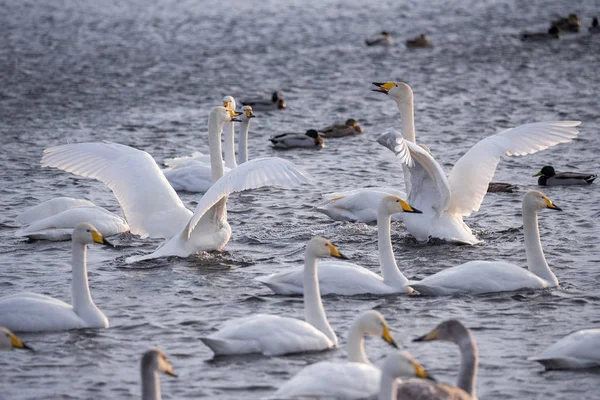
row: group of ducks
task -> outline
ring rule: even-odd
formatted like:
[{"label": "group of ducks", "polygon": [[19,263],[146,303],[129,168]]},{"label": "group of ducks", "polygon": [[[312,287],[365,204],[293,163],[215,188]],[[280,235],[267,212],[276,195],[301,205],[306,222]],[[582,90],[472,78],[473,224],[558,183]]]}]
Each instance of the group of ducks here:
[{"label": "group of ducks", "polygon": [[[383,31],[375,37],[364,40],[367,46],[383,46],[385,47],[393,45],[393,41],[390,33],[386,31]],[[433,47],[433,43],[426,38],[425,34],[421,34],[414,38],[406,40],[405,44],[407,48],[424,48]]]},{"label": "group of ducks", "polygon": [[[378,142],[396,154],[403,167],[407,194],[394,188],[365,188],[327,195],[316,209],[335,219],[377,221],[380,275],[358,265],[342,261],[317,261],[321,258],[347,259],[328,239],[314,236],[306,245],[305,265],[257,279],[278,295],[302,294],[304,298],[304,320],[275,315],[257,314],[227,322],[217,331],[200,339],[216,356],[259,353],[270,356],[327,350],[338,346],[338,339],[327,319],[321,295],[394,294],[446,295],[459,293],[480,294],[557,287],[558,280],[544,258],[536,216],[541,209],[562,210],[540,191],[528,191],[522,205],[527,269],[505,261],[471,261],[442,271],[418,281],[409,281],[397,266],[391,241],[391,217],[399,217],[412,235],[421,240],[437,237],[457,242],[473,244],[479,242],[462,218],[478,210],[501,157],[531,154],[577,137],[579,121],[534,123],[508,129],[480,141],[457,162],[448,178],[427,146],[415,143],[413,92],[404,82],[375,83],[375,90],[395,100],[401,113],[402,133],[392,131],[379,135]],[[166,241],[152,254],[129,257],[127,263],[165,256],[188,256],[202,250],[221,250],[231,237],[226,208],[228,196],[233,192],[268,186],[292,187],[312,181],[310,175],[290,162],[276,157],[248,160],[242,144],[239,166],[233,150],[233,122],[242,122],[242,143],[253,114],[253,106],[245,105],[239,113],[230,97],[210,112],[208,125],[209,155],[200,154],[168,160],[169,168],[203,168],[210,172],[210,185],[193,212],[185,207],[162,171],[149,153],[116,143],[82,143],[57,146],[44,150],[41,165],[100,180],[112,190],[120,204],[131,232],[142,237],[162,237]],[[363,336],[379,335],[386,343],[398,347],[382,314],[372,310],[360,314],[349,328],[347,347],[348,362],[320,362],[306,367],[278,389],[273,398],[328,397],[353,399],[364,397],[426,399],[474,399],[478,358],[477,347],[471,332],[459,321],[447,320],[416,341],[446,340],[458,344],[462,356],[457,386],[439,384],[406,352],[393,351],[379,369],[366,357]],[[9,331],[30,332],[109,327],[108,319],[92,300],[87,278],[86,253],[88,244],[112,245],[97,227],[83,220],[72,229],[72,304],[35,293],[17,293],[0,299],[0,348],[30,348]],[[550,368],[582,368],[600,365],[600,328],[572,333],[533,359]],[[159,398],[158,372],[175,375],[163,352],[151,349],[141,357],[143,399]],[[66,201],[61,200],[19,218],[30,221],[60,209],[53,217],[59,222],[64,211],[80,209],[79,218],[85,218],[93,204],[75,202],[71,208],[64,209]],[[547,166],[539,172],[545,184],[577,178],[558,176]],[[225,132],[225,163],[221,146],[221,132]],[[429,379],[397,381],[396,377]],[[68,218],[70,224],[77,219],[75,213]]]},{"label": "group of ducks", "polygon": [[[559,18],[551,22],[550,26],[546,32],[525,32],[520,35],[522,41],[539,41],[559,39],[561,33],[579,33],[580,31],[581,21],[576,14],[570,14],[565,18]],[[600,33],[600,28],[597,17],[594,17],[588,30],[590,34],[596,34]]]}]

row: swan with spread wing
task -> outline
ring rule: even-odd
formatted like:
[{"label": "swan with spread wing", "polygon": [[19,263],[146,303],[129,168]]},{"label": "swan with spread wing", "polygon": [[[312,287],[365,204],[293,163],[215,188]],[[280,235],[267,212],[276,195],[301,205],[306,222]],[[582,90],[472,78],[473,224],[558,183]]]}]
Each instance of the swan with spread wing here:
[{"label": "swan with spread wing", "polygon": [[109,142],[72,144],[53,147],[45,150],[41,161],[42,167],[53,167],[82,176],[96,179],[106,184],[114,193],[130,226],[131,232],[140,236],[167,239],[155,252],[144,256],[129,257],[127,261],[132,262],[166,256],[186,257],[200,251],[221,250],[230,239],[231,229],[227,221],[226,201],[230,193],[267,186],[290,188],[311,181],[310,175],[290,162],[279,158],[265,158],[248,161],[224,174],[223,161],[221,151],[221,134],[226,123],[237,120],[238,114],[223,107],[214,107],[209,116],[209,144],[213,184],[198,203],[194,212],[186,208],[171,186],[150,154],[124,145]]}]

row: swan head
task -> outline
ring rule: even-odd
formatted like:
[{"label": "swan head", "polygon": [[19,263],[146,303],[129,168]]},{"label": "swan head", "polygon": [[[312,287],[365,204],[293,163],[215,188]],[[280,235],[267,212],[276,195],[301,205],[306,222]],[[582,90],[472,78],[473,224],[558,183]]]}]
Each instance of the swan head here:
[{"label": "swan head", "polygon": [[96,243],[114,247],[111,243],[104,239],[101,233],[92,225],[88,223],[82,223],[75,227],[72,233],[72,241],[84,244],[91,244]]},{"label": "swan head", "polygon": [[429,375],[425,368],[418,363],[410,354],[404,351],[394,351],[385,358],[381,369],[383,374],[386,374],[394,378],[401,378],[405,377],[408,378],[415,377],[427,379],[435,381],[433,377]]},{"label": "swan head", "polygon": [[441,323],[434,329],[427,334],[413,340],[415,342],[430,341],[439,340],[452,342],[458,344],[466,337],[471,337],[468,328],[463,325],[460,321],[452,319],[444,321]]},{"label": "swan head", "polygon": [[556,173],[553,167],[551,166],[544,166],[537,174],[533,175],[534,177],[543,175],[546,176],[551,177],[556,175]]},{"label": "swan head", "polygon": [[380,336],[386,342],[396,348],[398,347],[390,332],[388,324],[382,314],[374,310],[368,310],[360,315],[355,321],[354,323],[358,328],[360,332],[364,335]]},{"label": "swan head", "polygon": [[422,213],[421,211],[413,207],[408,203],[400,198],[396,196],[389,195],[385,197],[381,200],[380,207],[382,209],[389,215],[402,212],[413,213]]},{"label": "swan head", "polygon": [[374,85],[378,87],[372,91],[380,92],[388,95],[398,103],[402,104],[413,99],[413,92],[410,86],[403,82],[390,82],[392,81],[383,83],[373,82],[373,86]]},{"label": "swan head", "polygon": [[308,242],[307,247],[307,252],[318,258],[333,257],[343,259],[347,259],[347,257],[340,253],[338,249],[327,239],[320,237],[314,237]]},{"label": "swan head", "polygon": [[229,109],[235,111],[236,108],[236,104],[235,99],[231,96],[224,96],[222,102],[223,100],[223,105],[224,107]]},{"label": "swan head", "polygon": [[175,377],[177,377],[170,362],[167,359],[165,354],[161,350],[157,349],[153,349],[146,352],[142,357],[141,364],[142,370],[148,370],[165,373],[166,374]]},{"label": "swan head", "polygon": [[23,349],[32,350],[34,349],[23,342],[14,334],[8,329],[0,326],[0,350],[5,349],[12,349],[14,348],[19,349]]},{"label": "swan head", "polygon": [[523,201],[523,209],[527,209],[533,211],[538,211],[546,208],[555,210],[562,211],[562,209],[554,204],[550,199],[541,192],[535,190],[531,190],[524,196]]},{"label": "swan head", "polygon": [[240,122],[240,119],[236,118],[241,114],[234,111],[223,106],[216,106],[211,112],[209,116],[209,126],[212,121],[216,122],[217,126],[221,131],[224,125],[229,122]]},{"label": "swan head", "polygon": [[253,113],[252,107],[249,105],[244,105],[242,108],[242,115],[243,119],[247,121],[248,120],[255,117],[255,116]]}]

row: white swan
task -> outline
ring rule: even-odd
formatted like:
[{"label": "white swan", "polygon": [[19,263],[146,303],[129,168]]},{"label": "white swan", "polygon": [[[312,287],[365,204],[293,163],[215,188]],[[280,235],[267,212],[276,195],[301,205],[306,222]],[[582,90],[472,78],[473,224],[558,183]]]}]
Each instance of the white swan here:
[{"label": "white swan", "polygon": [[[391,195],[402,198],[406,198],[406,194],[399,190],[393,188],[379,187],[371,188],[354,189],[346,191],[333,193],[325,195],[323,201],[315,206],[316,210],[330,217],[331,219],[339,221],[364,222],[372,222],[377,221],[377,207],[372,205],[378,205],[385,196]],[[391,218],[396,221],[400,221],[403,219],[398,213]]]},{"label": "white swan", "polygon": [[[322,295],[334,294],[343,295],[372,294],[411,293],[412,289],[408,286],[408,280],[398,268],[393,251],[390,233],[390,220],[392,214],[406,212],[421,213],[403,200],[397,197],[388,195],[381,200],[378,210],[378,245],[381,276],[363,267],[351,263],[335,261],[327,261],[321,262],[318,277]],[[278,294],[299,294],[303,293],[302,269],[297,268],[256,279]]]},{"label": "white swan", "polygon": [[313,398],[360,399],[372,396],[376,396],[379,390],[381,373],[380,369],[371,364],[366,356],[364,349],[364,335],[380,335],[385,341],[395,347],[397,346],[391,335],[387,324],[383,316],[378,311],[370,310],[358,316],[351,325],[347,344],[348,362],[334,362],[326,361],[315,363],[304,368],[291,379],[285,383],[273,394],[272,398],[279,399]]},{"label": "white swan", "polygon": [[177,377],[171,365],[163,352],[157,349],[153,349],[144,353],[141,360],[141,371],[142,393],[142,400],[161,400],[161,393],[158,373],[161,372],[174,377]]},{"label": "white swan", "polygon": [[455,267],[449,268],[416,282],[411,282],[410,286],[423,295],[448,295],[460,293],[478,294],[511,291],[522,289],[538,289],[554,287],[558,286],[558,280],[549,267],[544,256],[539,235],[537,215],[538,210],[545,209],[562,210],[551,202],[552,201],[539,191],[529,191],[523,198],[522,212],[526,253],[528,270],[511,263],[502,261],[471,261]]},{"label": "white swan", "polygon": [[124,219],[86,200],[64,197],[60,197],[46,201],[27,210],[17,217],[16,221],[26,225],[15,232],[16,237],[26,237],[36,240],[49,240],[53,241],[70,240],[74,227],[84,222],[92,224],[103,236],[108,237],[124,232],[129,231],[129,226]]},{"label": "white swan", "polygon": [[[558,144],[568,142],[577,136],[579,121],[565,121],[534,123],[522,125],[505,130],[480,141],[458,160],[447,179],[442,168],[425,149],[415,144],[413,96],[411,88],[403,82],[374,83],[380,92],[386,93],[397,102],[403,123],[402,136],[394,131],[383,135],[397,136],[395,151],[402,151],[402,160],[408,168],[409,174],[405,173],[405,181],[410,181],[407,202],[423,211],[425,219],[404,214],[403,219],[408,231],[418,240],[424,241],[432,237],[469,244],[475,244],[479,241],[462,219],[479,209],[502,155],[517,156],[532,154]],[[412,158],[414,165],[406,164]],[[379,142],[394,143],[383,139]],[[411,154],[407,158],[406,151]]]},{"label": "white swan", "polygon": [[431,380],[435,380],[425,370],[409,353],[400,351],[395,351],[385,358],[381,368],[381,375],[378,400],[396,400],[397,398],[404,399],[414,399],[414,397],[399,397],[397,393],[398,391],[398,378],[404,378],[419,377]]},{"label": "white swan", "polygon": [[456,386],[451,385],[420,380],[412,380],[401,383],[397,388],[397,399],[425,400],[443,400],[447,399],[460,400],[473,400],[477,399],[476,392],[476,381],[478,366],[478,349],[470,330],[459,321],[455,320],[447,320],[438,325],[434,330],[427,334],[414,340],[417,342],[438,340],[447,341],[457,344],[459,347],[461,355],[460,368]]},{"label": "white swan", "polygon": [[231,120],[230,110],[220,106],[213,109],[209,117],[209,138],[211,157],[213,185],[199,201],[194,213],[186,208],[164,176],[152,157],[148,153],[123,145],[112,143],[87,143],[64,145],[46,149],[41,162],[42,166],[54,167],[83,176],[100,180],[112,190],[120,204],[132,232],[143,237],[156,237],[169,239],[153,253],[142,257],[129,257],[128,262],[165,256],[176,256],[185,257],[200,251],[221,250],[230,239],[231,229],[227,221],[226,203],[228,195],[234,192],[268,186],[277,186],[288,188],[311,181],[310,175],[290,162],[279,158],[254,159],[235,168],[224,175],[220,141],[220,137],[224,124]]},{"label": "white swan", "polygon": [[327,257],[345,258],[329,240],[315,236],[308,243],[306,247],[304,273],[304,283],[307,289],[304,295],[304,309],[305,321],[293,318],[262,314],[258,314],[229,321],[219,331],[200,339],[217,355],[226,355],[260,353],[268,356],[272,356],[304,352],[325,350],[337,346],[338,342],[337,337],[327,320],[321,299],[317,274],[317,259]]},{"label": "white swan", "polygon": [[[237,163],[235,155],[235,130],[234,121],[230,121],[225,124],[223,129],[224,155],[224,164],[226,168],[232,169],[237,167]],[[235,112],[237,107],[235,99],[231,96],[225,96],[223,99],[223,105],[230,110]]]},{"label": "white swan", "polygon": [[87,244],[98,243],[111,246],[92,225],[84,223],[77,226],[72,232],[72,281],[71,285],[72,305],[49,296],[28,292],[18,293],[0,298],[0,325],[17,332],[59,331],[84,328],[107,328],[109,323],[106,317],[97,307],[92,300],[88,283],[86,260]]},{"label": "white swan", "polygon": [[595,329],[587,329],[574,332],[561,339],[546,349],[539,356],[528,358],[531,360],[541,363],[547,370],[556,369],[574,369],[600,367],[600,328]]},{"label": "white swan", "polygon": [[4,327],[0,327],[0,350],[22,349],[33,350],[33,349],[25,343],[13,333],[8,329]]}]

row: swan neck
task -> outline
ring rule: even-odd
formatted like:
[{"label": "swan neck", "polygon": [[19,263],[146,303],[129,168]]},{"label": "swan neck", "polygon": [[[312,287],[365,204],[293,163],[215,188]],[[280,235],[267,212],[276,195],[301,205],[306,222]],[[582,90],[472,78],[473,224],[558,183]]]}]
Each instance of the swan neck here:
[{"label": "swan neck", "polygon": [[221,152],[221,135],[223,128],[217,121],[213,119],[209,119],[209,143],[210,155],[212,178],[212,182],[214,183],[223,176],[224,172],[223,164],[223,160]]},{"label": "swan neck", "polygon": [[465,332],[464,336],[458,343],[461,355],[461,361],[457,385],[474,398],[476,398],[476,381],[478,366],[478,350],[474,340],[470,332]]},{"label": "swan neck", "polygon": [[305,258],[304,275],[303,279],[304,295],[304,307],[305,321],[313,326],[327,336],[333,343],[337,345],[337,338],[327,319],[320,295],[320,291],[318,279],[317,264],[317,258],[307,251]]},{"label": "swan neck", "polygon": [[558,285],[558,281],[556,277],[550,269],[546,261],[542,248],[539,231],[537,212],[524,206],[522,211],[523,215],[524,235],[528,270],[531,272],[554,286]]},{"label": "swan neck", "polygon": [[244,119],[242,123],[241,129],[241,133],[240,138],[238,144],[238,156],[241,164],[242,164],[248,161],[248,136],[250,121],[249,119]]},{"label": "swan neck", "polygon": [[377,218],[378,228],[378,243],[380,267],[384,282],[388,285],[398,288],[404,287],[408,284],[408,280],[398,268],[394,254],[391,239],[391,215],[387,211],[384,204],[379,206]]},{"label": "swan neck", "polygon": [[87,308],[91,307],[95,308],[89,289],[86,262],[87,245],[73,241],[72,246],[72,283],[71,287],[72,295],[72,305],[75,312],[79,315]]},{"label": "swan neck", "polygon": [[143,366],[142,371],[142,400],[161,400],[161,396],[160,385],[157,371],[149,366]]},{"label": "swan neck", "polygon": [[371,364],[366,355],[364,347],[364,338],[363,331],[361,328],[361,323],[359,318],[353,322],[350,329],[348,339],[347,348],[348,358],[349,362],[356,362],[371,365]]},{"label": "swan neck", "polygon": [[415,143],[414,111],[413,96],[411,93],[408,98],[402,102],[398,102],[398,107],[400,112],[402,125],[401,132],[404,139]]},{"label": "swan neck", "polygon": [[378,400],[395,400],[397,397],[397,393],[398,389],[397,387],[396,378],[395,378],[384,371],[382,371],[380,385],[380,389],[378,397]]},{"label": "swan neck", "polygon": [[225,166],[231,169],[237,166],[235,155],[235,144],[234,140],[235,134],[235,127],[233,122],[228,122],[230,123],[225,124],[224,131],[224,146]]}]

